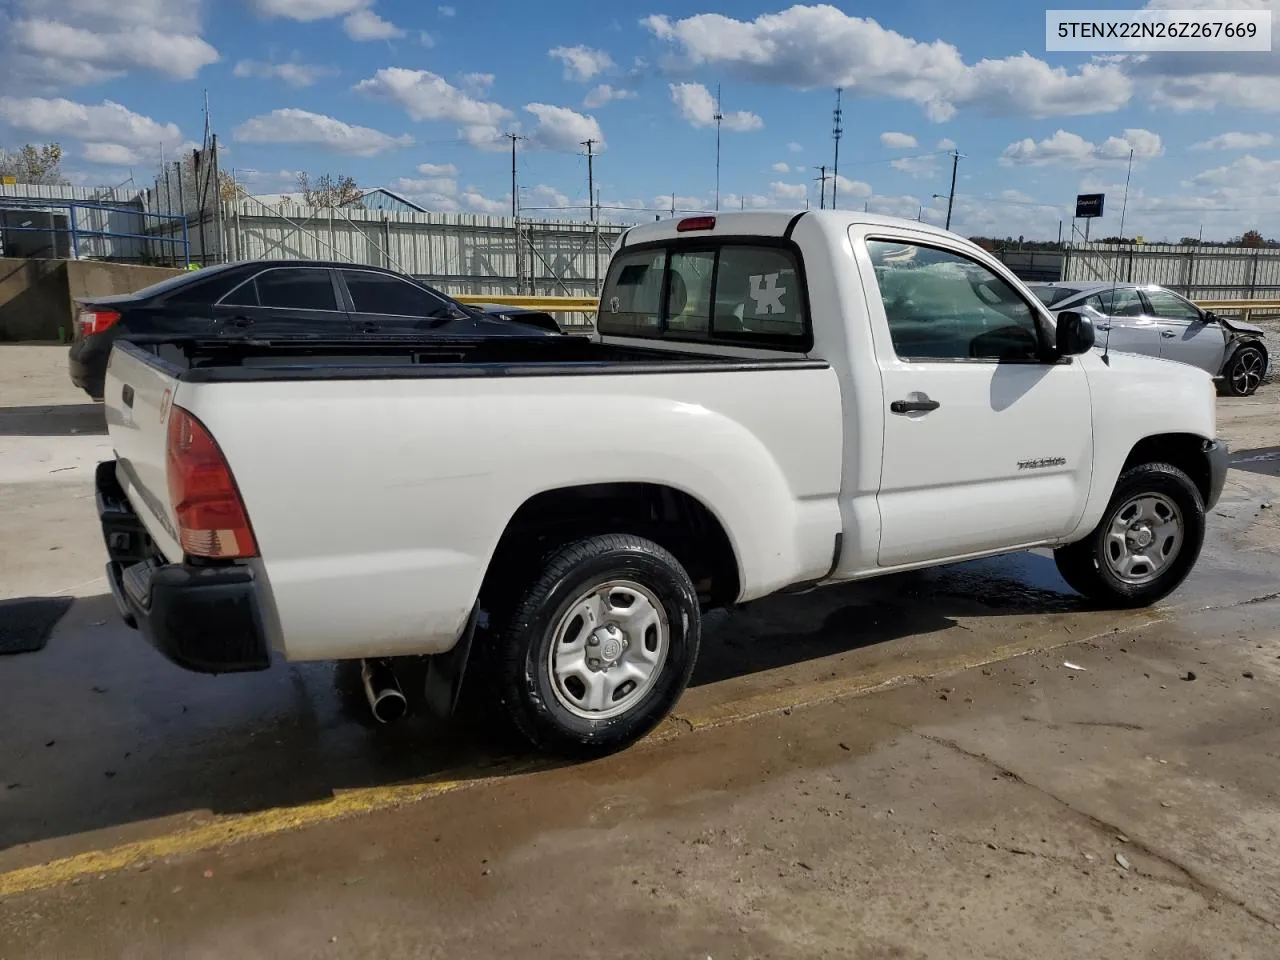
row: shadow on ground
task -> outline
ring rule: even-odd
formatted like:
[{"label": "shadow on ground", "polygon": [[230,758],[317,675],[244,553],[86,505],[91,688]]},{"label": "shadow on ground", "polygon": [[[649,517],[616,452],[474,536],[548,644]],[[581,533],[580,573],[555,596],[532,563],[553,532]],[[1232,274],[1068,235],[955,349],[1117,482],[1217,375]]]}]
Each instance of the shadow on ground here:
[{"label": "shadow on ground", "polygon": [[0,406],[0,436],[25,436],[46,437],[80,435],[107,435],[104,407],[100,404],[90,402],[78,404],[62,404],[27,406]]},{"label": "shadow on ground", "polygon": [[[447,722],[419,714],[393,727],[374,728],[352,665],[281,664],[261,673],[214,677],[191,674],[169,664],[119,621],[109,595],[80,600],[59,626],[47,648],[38,654],[0,660],[4,726],[0,751],[0,870],[18,845],[196,811],[230,814],[324,799],[340,790],[409,781],[498,775],[527,767],[532,758],[508,733],[499,713],[476,694],[484,680],[485,662],[472,660],[460,713]],[[1058,577],[1049,558],[1026,554],[756,602],[733,612],[709,629],[694,680],[695,687],[878,645],[894,657],[905,656],[893,641],[924,635],[923,645],[948,643],[930,638],[966,615],[1024,617],[1082,609]],[[418,682],[406,674],[406,689]]]},{"label": "shadow on ground", "polygon": [[1230,458],[1230,468],[1271,477],[1280,477],[1280,446],[1274,446],[1245,450],[1233,451]]}]

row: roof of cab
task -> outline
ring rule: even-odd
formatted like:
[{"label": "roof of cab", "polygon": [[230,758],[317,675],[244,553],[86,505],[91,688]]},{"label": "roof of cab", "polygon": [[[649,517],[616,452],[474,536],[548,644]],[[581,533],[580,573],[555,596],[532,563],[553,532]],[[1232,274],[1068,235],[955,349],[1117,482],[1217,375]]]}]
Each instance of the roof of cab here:
[{"label": "roof of cab", "polygon": [[[679,237],[718,236],[750,236],[781,237],[789,235],[795,224],[806,218],[816,218],[831,226],[847,227],[856,224],[888,227],[941,236],[956,237],[950,231],[916,220],[852,210],[811,210],[807,211],[761,211],[700,213],[641,224],[628,229],[621,237],[621,247]],[[714,217],[714,227],[684,232],[678,231],[678,224],[684,219]]]}]

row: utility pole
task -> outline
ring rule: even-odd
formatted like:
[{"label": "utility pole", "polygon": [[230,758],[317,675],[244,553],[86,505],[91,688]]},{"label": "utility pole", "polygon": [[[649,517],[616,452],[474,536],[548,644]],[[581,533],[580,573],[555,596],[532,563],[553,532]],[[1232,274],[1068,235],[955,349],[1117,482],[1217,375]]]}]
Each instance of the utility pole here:
[{"label": "utility pole", "polygon": [[945,229],[949,230],[951,225],[953,206],[955,194],[955,189],[958,161],[961,157],[957,150],[953,150],[953,168],[951,178],[951,185],[948,197],[948,204]]},{"label": "utility pole", "polygon": [[511,169],[512,191],[512,218],[517,220],[518,216],[517,164],[517,142],[526,138],[514,133],[507,133],[503,135],[511,141]]},{"label": "utility pole", "polygon": [[587,148],[588,170],[588,188],[589,210],[590,219],[594,222],[596,218],[594,198],[595,194],[593,172],[593,146],[596,141],[590,138],[580,143]]},{"label": "utility pole", "polygon": [[225,229],[224,213],[221,192],[221,185],[217,135],[212,132],[211,137],[211,149],[213,169],[214,193],[219,252],[219,262],[228,263],[227,250],[227,235]]},{"label": "utility pole", "polygon": [[814,179],[820,183],[820,209],[825,209],[825,186],[827,179],[826,166],[824,165],[817,167],[820,171],[820,176]]},{"label": "utility pole", "polygon": [[676,213],[676,194],[673,190],[671,201],[671,217],[674,218]]},{"label": "utility pole", "polygon": [[724,117],[721,110],[720,85],[717,84],[716,102],[715,111],[713,118],[716,123],[716,151],[715,174],[715,208],[718,212],[720,205],[720,165],[721,143],[721,123]]},{"label": "utility pole", "polygon": [[837,205],[839,147],[843,131],[841,98],[842,100],[842,88],[836,87],[836,104],[833,115],[834,162],[832,176],[833,187],[832,194],[832,208],[835,209]]}]

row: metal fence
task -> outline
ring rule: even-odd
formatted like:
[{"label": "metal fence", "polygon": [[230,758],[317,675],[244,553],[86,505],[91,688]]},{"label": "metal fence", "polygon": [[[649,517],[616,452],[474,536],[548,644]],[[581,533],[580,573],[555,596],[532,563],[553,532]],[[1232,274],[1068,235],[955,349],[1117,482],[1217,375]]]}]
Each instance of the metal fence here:
[{"label": "metal fence", "polygon": [[1280,299],[1280,248],[1193,246],[1163,244],[1125,245],[1093,243],[1074,245],[1065,252],[1062,280],[1160,284],[1195,300]]}]

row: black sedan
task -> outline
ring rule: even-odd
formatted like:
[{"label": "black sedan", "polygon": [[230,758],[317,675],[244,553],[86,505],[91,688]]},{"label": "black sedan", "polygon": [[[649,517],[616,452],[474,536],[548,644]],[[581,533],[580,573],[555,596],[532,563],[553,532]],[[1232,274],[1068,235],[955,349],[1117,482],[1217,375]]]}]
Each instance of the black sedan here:
[{"label": "black sedan", "polygon": [[131,336],[188,338],[193,336],[270,338],[425,337],[556,336],[538,313],[525,320],[520,311],[497,314],[459,304],[446,295],[404,275],[375,267],[316,261],[250,261],[210,267],[176,276],[131,294],[81,300],[69,361],[71,380],[95,399],[102,399],[107,362],[114,340]]}]

